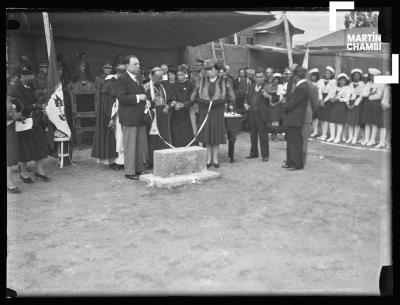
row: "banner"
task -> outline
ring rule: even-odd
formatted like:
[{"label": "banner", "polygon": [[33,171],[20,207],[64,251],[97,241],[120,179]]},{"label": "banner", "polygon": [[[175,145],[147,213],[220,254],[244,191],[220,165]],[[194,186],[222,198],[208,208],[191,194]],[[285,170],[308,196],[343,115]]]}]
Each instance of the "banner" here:
[{"label": "banner", "polygon": [[57,66],[56,55],[53,36],[51,31],[47,13],[43,13],[43,17],[46,39],[48,54],[49,64],[47,80],[47,88],[50,98],[45,109],[47,115],[50,121],[54,124],[57,129],[65,134],[69,137],[71,137],[71,131],[68,125],[65,114],[65,108],[63,92],[62,88],[62,84],[60,80]]}]

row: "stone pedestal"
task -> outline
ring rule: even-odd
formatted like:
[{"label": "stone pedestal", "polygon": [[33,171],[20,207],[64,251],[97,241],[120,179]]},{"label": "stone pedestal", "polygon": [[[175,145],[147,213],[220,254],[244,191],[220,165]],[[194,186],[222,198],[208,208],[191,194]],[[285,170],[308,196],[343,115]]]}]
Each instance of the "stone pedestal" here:
[{"label": "stone pedestal", "polygon": [[154,151],[154,159],[153,163],[154,169],[154,174],[141,175],[140,180],[151,184],[158,187],[167,187],[176,186],[219,177],[219,173],[207,170],[206,166],[207,150],[204,148],[197,146],[192,146],[187,148],[179,148],[159,150]]}]

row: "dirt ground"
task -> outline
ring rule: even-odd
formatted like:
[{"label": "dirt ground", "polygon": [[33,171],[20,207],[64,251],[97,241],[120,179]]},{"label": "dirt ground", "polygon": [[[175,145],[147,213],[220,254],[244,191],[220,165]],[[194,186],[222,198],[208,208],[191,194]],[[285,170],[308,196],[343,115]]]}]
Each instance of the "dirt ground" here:
[{"label": "dirt ground", "polygon": [[20,296],[35,295],[84,295],[151,293],[175,294],[194,293],[331,294],[379,294],[379,273],[382,265],[389,264],[390,238],[390,152],[363,150],[310,141],[308,160],[305,170],[289,172],[280,167],[285,157],[286,142],[270,142],[270,161],[265,163],[258,159],[245,160],[249,150],[249,134],[241,133],[236,144],[236,163],[228,164],[227,145],[221,147],[221,167],[217,170],[223,175],[219,179],[172,189],[156,189],[141,182],[125,179],[123,171],[114,171],[90,158],[90,148],[75,150],[73,160],[77,165],[56,168],[56,159],[48,158],[46,166],[53,181],[46,183],[38,181],[31,185],[21,183],[15,171],[15,179],[23,194],[8,194],[8,231],[7,286],[17,291]]}]

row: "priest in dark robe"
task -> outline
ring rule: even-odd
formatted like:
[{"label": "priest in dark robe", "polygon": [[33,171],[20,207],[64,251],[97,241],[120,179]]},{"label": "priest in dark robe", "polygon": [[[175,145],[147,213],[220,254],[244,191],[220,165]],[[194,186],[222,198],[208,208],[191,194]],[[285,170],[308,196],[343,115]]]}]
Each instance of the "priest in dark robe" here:
[{"label": "priest in dark robe", "polygon": [[97,111],[96,128],[93,141],[91,157],[97,158],[97,162],[101,162],[109,166],[113,169],[119,169],[119,166],[112,161],[119,156],[116,150],[115,131],[109,127],[111,119],[111,112],[117,96],[116,87],[116,79],[114,75],[110,75],[105,78],[99,92],[99,103]]},{"label": "priest in dark robe", "polygon": [[[190,141],[194,138],[193,129],[190,117],[189,109],[193,104],[190,99],[194,89],[194,84],[186,79],[187,71],[184,66],[181,65],[177,67],[177,80],[171,87],[172,100],[171,107],[172,105],[171,114],[171,131],[172,145],[176,147],[183,147],[190,143]],[[198,145],[195,142],[191,145]]]},{"label": "priest in dark robe", "polygon": [[171,115],[170,110],[170,97],[167,92],[169,92],[162,83],[163,71],[158,66],[152,69],[150,85],[146,93],[148,99],[151,103],[151,108],[149,111],[152,121],[148,134],[148,144],[149,142],[148,151],[149,155],[148,156],[149,168],[152,168],[153,164],[153,154],[155,150],[170,148],[169,144],[171,144],[170,119]]}]

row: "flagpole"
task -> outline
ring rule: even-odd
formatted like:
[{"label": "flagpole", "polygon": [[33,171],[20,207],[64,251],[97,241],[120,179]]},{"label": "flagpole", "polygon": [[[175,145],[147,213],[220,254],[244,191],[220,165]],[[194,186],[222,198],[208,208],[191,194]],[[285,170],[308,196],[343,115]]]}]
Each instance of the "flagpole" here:
[{"label": "flagpole", "polygon": [[51,39],[50,24],[49,22],[48,13],[46,12],[42,12],[43,16],[44,28],[46,40],[47,52],[49,60],[50,58]]},{"label": "flagpole", "polygon": [[293,65],[292,50],[290,35],[289,27],[288,22],[286,15],[286,11],[283,11],[282,16],[282,17],[284,21],[284,26],[286,39],[286,43],[288,52],[288,56],[289,66],[290,67]]},{"label": "flagpole", "polygon": [[309,55],[309,44],[307,41],[306,47],[307,47],[303,61],[303,63],[302,67],[308,69]]}]

